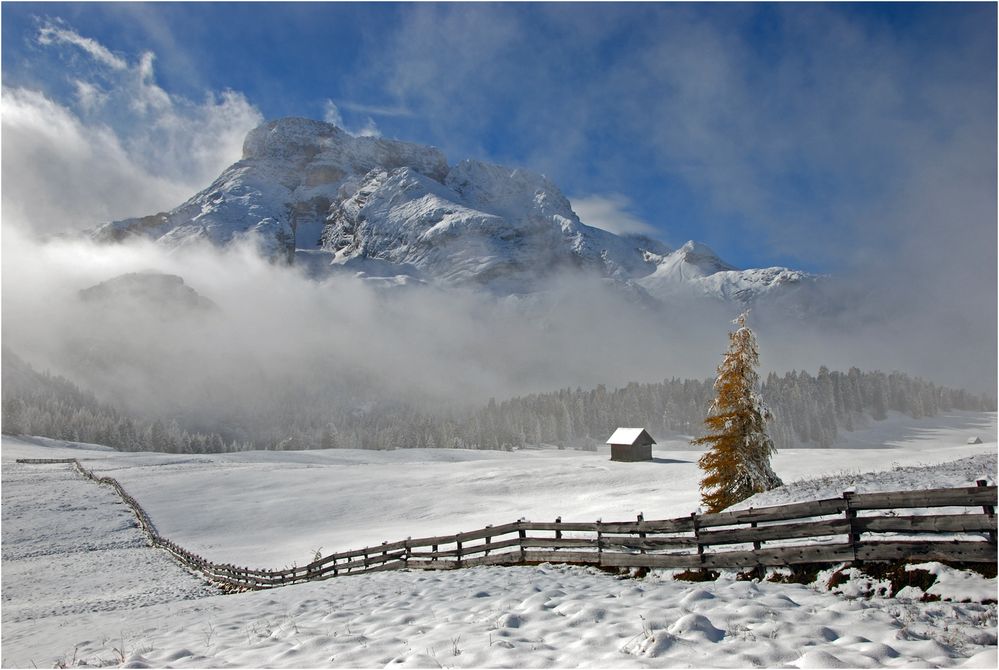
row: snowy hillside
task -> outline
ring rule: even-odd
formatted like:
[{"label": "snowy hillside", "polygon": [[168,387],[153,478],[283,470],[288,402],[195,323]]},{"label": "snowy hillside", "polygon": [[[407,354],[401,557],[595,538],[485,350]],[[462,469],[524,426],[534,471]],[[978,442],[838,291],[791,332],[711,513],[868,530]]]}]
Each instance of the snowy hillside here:
[{"label": "snowy hillside", "polygon": [[559,189],[541,174],[465,159],[451,167],[438,149],[393,140],[352,136],[331,124],[289,117],[265,124],[247,134],[242,159],[227,169],[212,185],[169,212],[112,222],[92,232],[96,240],[117,241],[140,235],[175,249],[204,240],[222,246],[253,236],[266,256],[305,264],[313,275],[339,270],[396,278],[394,282],[429,281],[450,285],[484,286],[501,294],[523,294],[538,290],[541,280],[566,270],[584,271],[619,282],[663,300],[689,295],[745,302],[812,282],[815,277],[785,268],[740,271],[720,260],[706,247],[690,242],[675,252],[662,243],[643,236],[620,236],[584,224]]},{"label": "snowy hillside", "polygon": [[[207,456],[125,453],[43,439],[2,438],[4,579],[3,666],[106,665],[193,667],[674,667],[682,664],[703,667],[995,667],[996,658],[996,605],[945,601],[947,597],[983,599],[995,593],[995,580],[956,574],[935,565],[945,602],[925,603],[905,598],[848,599],[815,586],[736,581],[734,574],[699,584],[676,581],[665,571],[641,580],[623,580],[597,570],[556,566],[469,569],[445,573],[400,572],[354,576],[264,592],[209,596],[199,581],[156,550],[147,549],[127,512],[110,491],[81,479],[64,466],[15,464],[17,457],[77,457],[96,471],[116,477],[143,503],[160,532],[209,556],[258,566],[306,562],[313,554],[429,532],[445,533],[518,518],[583,520],[684,515],[697,507],[695,452],[678,450],[682,443],[661,443],[654,463],[610,463],[606,453],[537,450],[510,453],[445,450],[270,452]],[[970,415],[935,429],[927,420],[878,427],[869,449],[789,450],[778,455],[774,466],[792,489],[817,476],[841,473],[860,487],[961,486],[982,477],[995,481],[996,415]],[[888,476],[859,474],[889,466]],[[969,432],[983,439],[983,444],[967,445]]]},{"label": "snowy hillside", "polygon": [[965,482],[968,487],[981,480],[994,482],[997,468],[997,458],[994,452],[965,457],[928,468],[924,465],[902,465],[894,461],[890,468],[874,472],[844,471],[820,477],[804,479],[752,497],[735,505],[730,509],[744,509],[839,497],[845,491],[861,493],[907,490],[915,487],[930,488],[945,488],[953,486],[956,481]]}]

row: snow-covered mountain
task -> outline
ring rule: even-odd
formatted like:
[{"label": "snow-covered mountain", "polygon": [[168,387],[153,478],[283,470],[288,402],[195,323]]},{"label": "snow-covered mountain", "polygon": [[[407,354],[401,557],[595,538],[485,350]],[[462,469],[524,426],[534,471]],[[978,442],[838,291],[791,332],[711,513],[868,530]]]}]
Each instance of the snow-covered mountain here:
[{"label": "snow-covered mountain", "polygon": [[213,184],[170,212],[106,223],[91,234],[100,241],[117,241],[140,235],[175,248],[204,240],[220,246],[253,236],[267,257],[308,264],[311,272],[349,271],[371,277],[392,277],[394,285],[415,281],[444,284],[481,286],[500,294],[532,293],[543,279],[565,270],[584,271],[666,300],[683,294],[746,302],[815,280],[811,275],[783,268],[739,270],[725,263],[706,247],[691,241],[676,250],[645,236],[619,236],[581,222],[567,198],[544,175],[468,159],[451,166],[437,148],[372,137],[354,137],[334,125],[297,117],[268,122],[247,134],[242,159],[225,170]]},{"label": "snow-covered mountain", "polygon": [[689,240],[677,250],[656,259],[656,268],[652,273],[640,278],[636,282],[651,294],[662,299],[679,294],[698,294],[749,303],[757,298],[790,291],[811,284],[816,278],[808,273],[781,267],[741,270],[724,262],[708,246]]}]

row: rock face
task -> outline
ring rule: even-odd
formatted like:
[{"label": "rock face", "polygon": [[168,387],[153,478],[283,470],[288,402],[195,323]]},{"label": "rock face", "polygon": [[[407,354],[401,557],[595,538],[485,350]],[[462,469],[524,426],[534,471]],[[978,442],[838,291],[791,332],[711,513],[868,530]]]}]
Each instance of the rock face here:
[{"label": "rock face", "polygon": [[[652,269],[643,258],[641,244],[581,224],[568,201],[544,176],[466,159],[450,170],[441,182],[408,167],[369,172],[354,193],[332,206],[322,235],[321,247],[333,254],[333,263],[346,264],[362,259],[377,259],[421,276],[451,284],[478,284],[504,294],[530,292],[540,279],[564,270],[589,270],[620,281],[630,279],[636,271],[645,274]],[[646,245],[659,249],[663,246],[647,240]]]},{"label": "rock face", "polygon": [[97,240],[116,241],[139,235],[176,248],[203,240],[221,246],[252,237],[264,255],[279,261],[307,263],[314,274],[342,270],[378,277],[404,277],[395,284],[411,281],[480,287],[504,295],[533,292],[542,279],[567,270],[592,273],[664,300],[683,294],[746,302],[815,279],[807,274],[782,268],[740,271],[720,260],[709,248],[691,241],[676,251],[649,237],[617,235],[583,224],[559,189],[542,175],[468,159],[451,166],[438,149],[399,141],[350,135],[334,125],[292,117],[267,123],[251,131],[244,142],[243,159],[225,170],[213,184],[170,212],[109,223],[91,233]]},{"label": "rock face", "polygon": [[352,136],[333,125],[302,119],[283,119],[265,124],[251,131],[244,141],[243,158],[225,170],[210,186],[170,212],[113,222],[100,227],[93,233],[97,240],[122,240],[135,235],[145,236],[175,248],[202,240],[221,246],[249,236],[255,237],[265,255],[291,261],[297,246],[316,248],[331,205],[354,191],[363,176],[373,169],[407,167],[441,180],[447,172],[447,161],[437,149],[402,142]]}]

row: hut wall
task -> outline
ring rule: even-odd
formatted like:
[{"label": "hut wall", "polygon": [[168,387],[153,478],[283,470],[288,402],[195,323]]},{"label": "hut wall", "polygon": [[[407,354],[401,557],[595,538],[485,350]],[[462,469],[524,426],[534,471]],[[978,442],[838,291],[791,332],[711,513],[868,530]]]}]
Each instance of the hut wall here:
[{"label": "hut wall", "polygon": [[611,445],[611,461],[629,462],[648,461],[652,460],[652,450],[651,445]]}]

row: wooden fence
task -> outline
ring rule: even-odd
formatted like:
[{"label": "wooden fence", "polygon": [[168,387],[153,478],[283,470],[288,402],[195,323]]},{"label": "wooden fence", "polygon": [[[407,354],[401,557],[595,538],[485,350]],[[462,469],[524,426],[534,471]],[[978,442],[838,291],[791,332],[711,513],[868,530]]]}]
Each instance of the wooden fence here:
[{"label": "wooden fence", "polygon": [[145,511],[114,478],[95,476],[75,459],[18,459],[27,463],[71,463],[82,476],[115,489],[132,511],[153,545],[165,549],[184,565],[215,582],[237,590],[262,589],[353,574],[398,569],[451,569],[484,565],[527,565],[547,562],[613,568],[748,568],[886,560],[923,560],[986,563],[997,561],[996,516],[997,488],[980,481],[976,487],[861,494],[846,492],[839,498],[669,519],[610,522],[533,522],[524,520],[451,535],[416,538],[331,554],[303,566],[278,570],[254,569],[209,561],[160,536]]}]

